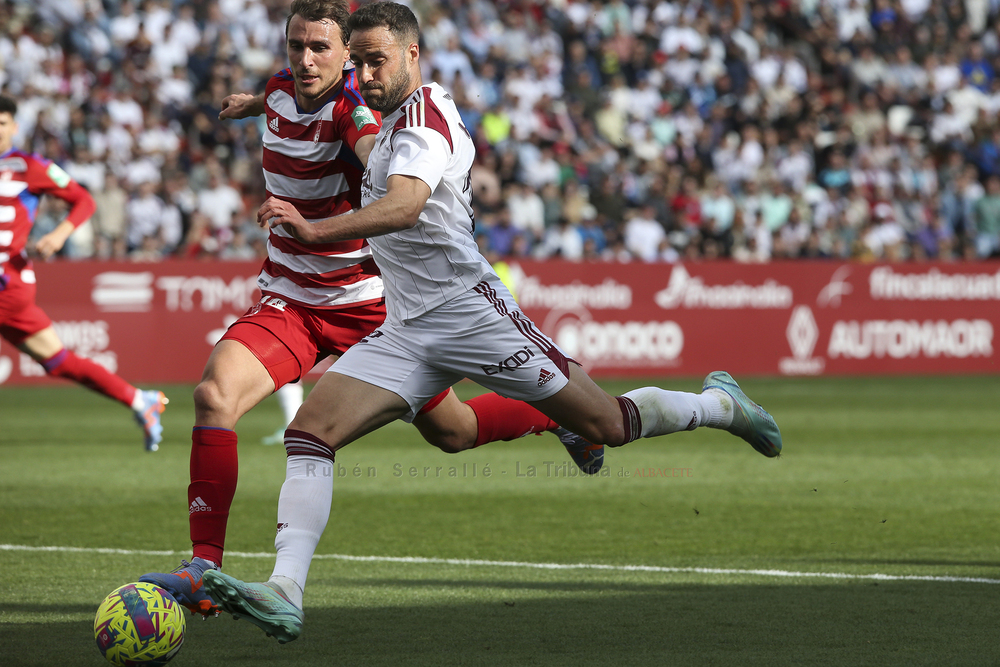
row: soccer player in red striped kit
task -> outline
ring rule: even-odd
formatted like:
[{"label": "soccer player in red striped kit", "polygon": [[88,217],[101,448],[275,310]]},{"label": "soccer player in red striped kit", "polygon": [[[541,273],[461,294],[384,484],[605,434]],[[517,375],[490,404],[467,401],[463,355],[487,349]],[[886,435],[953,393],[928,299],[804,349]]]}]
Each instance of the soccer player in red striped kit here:
[{"label": "soccer player in red striped kit", "polygon": [[168,401],[161,391],[139,389],[89,359],[79,357],[64,347],[46,313],[35,303],[36,289],[35,274],[26,250],[27,243],[42,196],[49,195],[66,201],[70,209],[65,219],[50,232],[38,239],[34,250],[45,260],[62,248],[69,236],[92,215],[96,208],[92,196],[55,163],[13,147],[13,139],[17,132],[17,102],[9,96],[0,95],[0,335],[40,364],[49,376],[74,381],[130,407],[144,431],[144,445],[147,451],[156,451],[162,438],[161,414]]},{"label": "soccer player in red striped kit", "polygon": [[[166,588],[183,605],[206,616],[219,608],[200,586],[204,571],[221,567],[228,516],[238,478],[236,423],[243,414],[283,385],[300,378],[325,356],[339,356],[382,324],[386,315],[382,278],[365,240],[305,245],[280,228],[270,229],[267,256],[257,281],[263,298],[229,328],[212,352],[194,396],[196,415],[192,438],[191,475],[188,497],[193,558],[171,573],[148,573],[139,579]],[[359,209],[362,172],[380,126],[380,116],[364,103],[353,69],[343,69],[348,60],[347,3],[337,0],[294,0],[286,24],[286,46],[290,67],[270,77],[262,97],[238,95],[225,98],[222,119],[266,114],[262,161],[268,197],[277,197],[295,206],[308,219],[321,219]],[[463,404],[449,388],[425,403],[413,423],[427,440],[445,452],[457,452],[497,440],[509,440],[533,433],[553,430],[585,473],[596,473],[603,461],[603,448],[570,433],[528,404],[487,393]],[[313,490],[304,480],[316,466],[285,439],[288,459],[283,497],[309,504]],[[275,543],[299,539],[296,527],[279,530]]]}]

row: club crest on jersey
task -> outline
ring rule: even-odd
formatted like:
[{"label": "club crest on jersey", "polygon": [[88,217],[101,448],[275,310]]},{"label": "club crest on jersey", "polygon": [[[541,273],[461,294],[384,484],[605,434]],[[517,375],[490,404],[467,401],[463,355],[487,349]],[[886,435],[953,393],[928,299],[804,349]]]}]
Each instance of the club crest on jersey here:
[{"label": "club crest on jersey", "polygon": [[365,125],[377,125],[377,121],[369,108],[365,106],[357,106],[351,114],[357,129],[360,131]]},{"label": "club crest on jersey", "polygon": [[494,375],[499,374],[505,371],[515,371],[535,355],[533,351],[526,346],[494,365],[482,365],[481,367],[487,375]]}]

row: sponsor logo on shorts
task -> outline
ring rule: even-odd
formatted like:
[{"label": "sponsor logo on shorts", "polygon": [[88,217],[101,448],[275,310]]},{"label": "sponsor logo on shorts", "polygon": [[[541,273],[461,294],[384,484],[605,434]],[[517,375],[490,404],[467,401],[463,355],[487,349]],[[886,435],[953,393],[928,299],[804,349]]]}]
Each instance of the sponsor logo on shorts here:
[{"label": "sponsor logo on shorts", "polygon": [[369,339],[373,339],[378,338],[384,336],[384,333],[377,329],[364,338],[359,341],[359,343],[365,343],[369,341]]},{"label": "sponsor logo on shorts", "polygon": [[544,368],[540,370],[537,386],[541,387],[555,377],[555,373],[554,373]]},{"label": "sponsor logo on shorts", "polygon": [[277,309],[280,311],[284,311],[287,304],[285,301],[277,297],[269,296],[265,296],[260,300],[260,305],[266,305]]},{"label": "sponsor logo on shorts", "polygon": [[535,356],[535,352],[526,346],[494,365],[482,365],[481,367],[487,375],[494,375],[499,374],[505,371],[515,371],[529,360]]}]

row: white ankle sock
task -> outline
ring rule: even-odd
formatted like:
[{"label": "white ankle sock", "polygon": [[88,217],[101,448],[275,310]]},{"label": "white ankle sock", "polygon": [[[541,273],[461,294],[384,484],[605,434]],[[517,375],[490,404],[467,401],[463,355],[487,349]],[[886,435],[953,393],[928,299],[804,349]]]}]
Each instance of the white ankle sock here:
[{"label": "white ankle sock", "polygon": [[[333,486],[333,462],[326,458],[295,455],[288,457],[286,465],[286,479],[282,486],[279,498],[277,519],[278,529],[275,539],[277,555],[273,572],[270,581],[279,585],[288,597],[300,608],[311,559],[329,518]],[[288,586],[289,580],[295,586]]]},{"label": "white ankle sock", "polygon": [[734,414],[734,407],[732,397],[722,389],[714,388],[709,388],[700,395],[707,403],[711,404],[711,416],[705,426],[722,429],[726,429],[731,425]]},{"label": "white ankle sock", "polygon": [[[702,426],[721,428],[728,426],[732,418],[732,406],[731,401],[723,403],[714,391],[698,394],[665,390],[654,387],[646,387],[631,391],[622,395],[633,401],[638,409],[642,425],[641,437],[651,437],[689,430]],[[726,410],[728,404],[728,415]]]}]

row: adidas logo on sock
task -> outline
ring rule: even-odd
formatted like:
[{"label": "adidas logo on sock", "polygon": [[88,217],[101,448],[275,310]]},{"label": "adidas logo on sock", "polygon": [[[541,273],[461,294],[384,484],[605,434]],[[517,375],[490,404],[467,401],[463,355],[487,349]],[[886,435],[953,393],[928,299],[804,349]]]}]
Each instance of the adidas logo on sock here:
[{"label": "adidas logo on sock", "polygon": [[694,411],[691,420],[687,426],[685,430],[689,431],[694,430],[697,426],[698,419],[697,418],[697,413]]},{"label": "adidas logo on sock", "polygon": [[191,503],[189,509],[189,515],[198,512],[205,512],[213,510],[201,497],[196,497]]},{"label": "adidas logo on sock", "polygon": [[286,522],[282,522],[277,524],[277,528],[276,533],[280,533],[283,529],[287,528],[289,524]]},{"label": "adidas logo on sock", "polygon": [[269,121],[269,127],[272,132],[276,134],[278,133],[278,117],[276,116]]},{"label": "adidas logo on sock", "polygon": [[553,378],[556,377],[554,373],[544,368],[540,370],[537,386],[541,387]]}]

